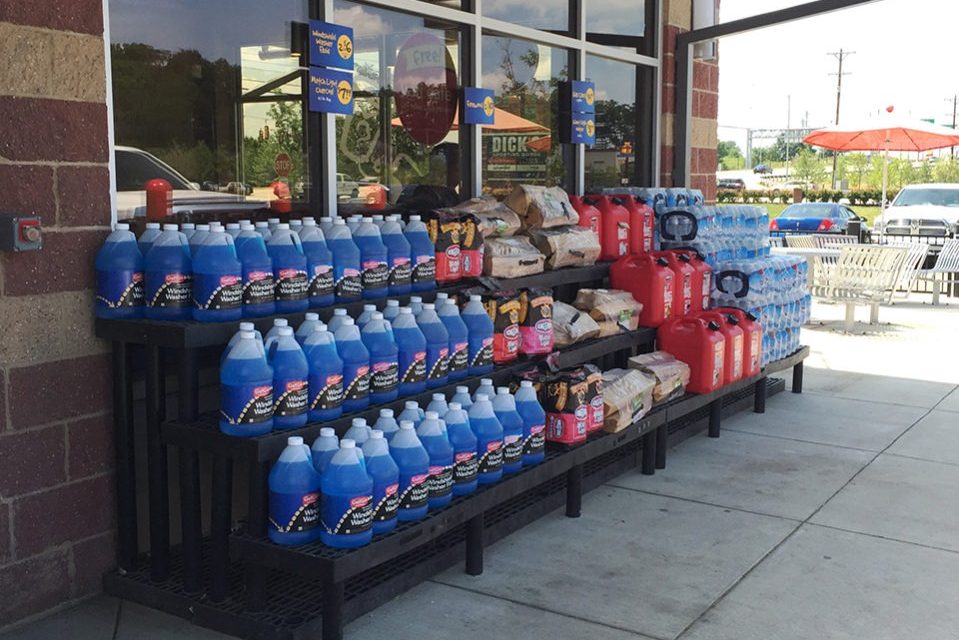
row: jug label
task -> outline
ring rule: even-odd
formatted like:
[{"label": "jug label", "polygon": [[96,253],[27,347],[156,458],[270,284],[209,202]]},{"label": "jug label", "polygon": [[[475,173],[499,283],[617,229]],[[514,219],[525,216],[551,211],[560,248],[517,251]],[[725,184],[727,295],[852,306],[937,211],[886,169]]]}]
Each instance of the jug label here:
[{"label": "jug label", "polygon": [[713,369],[711,377],[712,385],[714,388],[719,386],[722,380],[722,376],[724,365],[724,353],[725,347],[724,342],[718,342],[714,344],[713,365]]},{"label": "jug label", "polygon": [[400,356],[401,366],[405,366],[402,375],[401,383],[417,383],[426,381],[426,352],[422,351],[413,353],[411,358],[401,353]]},{"label": "jug label", "polygon": [[590,401],[589,413],[591,422],[594,427],[598,429],[603,427],[604,421],[604,402],[602,394],[598,395],[595,395]]},{"label": "jug label", "polygon": [[350,268],[346,268],[336,282],[335,291],[337,297],[343,299],[360,299],[362,294],[363,287],[359,270]]},{"label": "jug label", "polygon": [[410,285],[412,277],[412,267],[409,258],[402,256],[393,258],[391,267],[389,271],[388,286],[394,286]]},{"label": "jug label", "polygon": [[144,304],[144,275],[142,271],[126,270],[97,270],[97,301],[111,308],[118,308],[140,306]]},{"label": "jug label", "polygon": [[332,495],[324,493],[322,497],[322,524],[327,532],[333,534],[347,535],[363,533],[371,529],[373,522],[373,495],[347,496]]},{"label": "jug label", "polygon": [[469,363],[469,355],[468,342],[453,343],[453,351],[449,358],[449,372],[453,373],[467,370]]},{"label": "jug label", "polygon": [[275,270],[276,280],[276,301],[289,301],[302,300],[307,297],[308,289],[307,275],[305,271],[293,268],[282,268]]},{"label": "jug label", "polygon": [[535,425],[530,428],[530,434],[524,439],[522,451],[523,455],[528,455],[541,453],[545,447],[545,424]]},{"label": "jug label", "polygon": [[443,497],[448,495],[452,492],[453,484],[453,466],[430,465],[429,470],[428,489],[430,497],[435,498]]},{"label": "jug label", "polygon": [[314,265],[312,278],[309,284],[309,289],[308,293],[309,297],[319,297],[332,295],[334,291],[333,269],[331,265]]},{"label": "jug label", "polygon": [[416,257],[416,263],[413,267],[412,274],[412,283],[430,283],[435,281],[436,277],[436,263],[434,255],[420,255]]},{"label": "jug label", "polygon": [[177,273],[147,272],[147,304],[152,307],[179,308],[192,306],[192,290],[193,278],[192,274]]},{"label": "jug label", "polygon": [[241,275],[227,275],[196,273],[194,277],[193,296],[195,306],[200,309],[213,310],[223,310],[239,308],[242,302],[243,289]]},{"label": "jug label", "polygon": [[447,346],[440,348],[428,348],[427,355],[428,370],[427,374],[427,378],[431,380],[441,379],[447,377],[449,372],[449,350]]},{"label": "jug label", "polygon": [[759,331],[754,331],[751,339],[750,362],[750,372],[752,373],[758,371],[760,367],[761,336]]},{"label": "jug label", "polygon": [[272,384],[248,384],[246,385],[221,385],[221,416],[231,424],[240,425],[260,423],[273,418],[274,397]]},{"label": "jug label", "polygon": [[690,274],[683,274],[683,304],[684,314],[688,314],[691,308],[692,294],[692,286]]},{"label": "jug label", "polygon": [[393,391],[397,389],[399,381],[398,372],[398,363],[395,359],[391,361],[386,361],[376,362],[372,364],[372,372],[371,376],[370,389],[372,393],[385,393]]},{"label": "jug label", "polygon": [[[743,373],[742,369],[743,363],[743,338],[742,333],[733,337],[733,353],[734,357],[733,364],[733,377],[735,381],[741,378]],[[731,380],[727,382],[733,382]]]},{"label": "jug label", "polygon": [[320,492],[311,492],[307,494],[278,492],[270,491],[269,502],[269,516],[270,524],[277,532],[302,532],[311,530],[318,526],[320,519]]},{"label": "jug label", "polygon": [[470,364],[471,367],[481,367],[493,364],[493,337],[483,338],[479,349],[473,352],[476,343],[471,347],[472,357]]},{"label": "jug label", "polygon": [[453,477],[456,484],[465,484],[475,481],[478,473],[478,463],[475,451],[466,451],[453,454],[454,458]]},{"label": "jug label", "polygon": [[383,491],[383,494],[375,506],[373,518],[375,522],[383,522],[391,520],[396,517],[399,504],[399,483],[393,483],[386,486]]},{"label": "jug label", "polygon": [[310,402],[310,410],[336,409],[341,406],[344,398],[343,385],[343,376],[340,374],[330,374],[326,375],[311,375],[308,384],[308,391],[312,398]]},{"label": "jug label", "polygon": [[284,417],[301,415],[308,410],[308,381],[303,379],[293,379],[285,380],[274,380],[274,391],[277,396],[275,404],[274,415]]},{"label": "jug label", "polygon": [[389,275],[389,270],[386,262],[377,260],[370,260],[362,262],[362,272],[361,276],[362,286],[364,290],[373,290],[386,288]]},{"label": "jug label", "polygon": [[255,305],[268,303],[272,303],[275,299],[275,291],[276,289],[272,272],[256,270],[245,271],[242,305]]},{"label": "jug label", "polygon": [[498,440],[486,443],[486,450],[482,454],[479,460],[478,467],[478,473],[484,473],[494,472],[501,469],[503,464],[503,440]]},{"label": "jug label", "polygon": [[504,437],[503,458],[503,464],[507,465],[519,463],[521,460],[523,445],[522,436],[518,435],[507,435]]},{"label": "jug label", "polygon": [[370,366],[365,364],[354,365],[346,364],[344,368],[344,380],[348,381],[344,394],[345,400],[360,400],[368,397],[370,386]]},{"label": "jug label", "polygon": [[399,503],[399,509],[415,509],[426,505],[429,496],[428,473],[422,474],[415,474],[407,478],[401,474],[400,482],[405,488],[400,496]]}]

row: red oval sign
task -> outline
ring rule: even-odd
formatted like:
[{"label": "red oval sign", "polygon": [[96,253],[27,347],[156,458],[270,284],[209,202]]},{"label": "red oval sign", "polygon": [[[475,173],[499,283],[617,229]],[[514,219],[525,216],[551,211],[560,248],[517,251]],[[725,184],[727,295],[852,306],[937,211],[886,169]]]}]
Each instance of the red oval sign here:
[{"label": "red oval sign", "polygon": [[433,146],[442,141],[451,130],[457,107],[456,74],[452,57],[442,41],[431,33],[416,33],[406,40],[397,53],[394,77],[394,85],[397,110],[401,123],[413,139],[427,146]]}]

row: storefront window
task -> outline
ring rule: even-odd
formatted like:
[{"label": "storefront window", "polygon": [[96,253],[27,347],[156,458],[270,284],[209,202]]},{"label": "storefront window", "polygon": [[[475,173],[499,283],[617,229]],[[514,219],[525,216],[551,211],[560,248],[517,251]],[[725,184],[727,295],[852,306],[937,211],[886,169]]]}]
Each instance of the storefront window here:
[{"label": "storefront window", "polygon": [[174,186],[174,210],[239,210],[258,207],[275,198],[303,200],[308,178],[304,142],[304,119],[301,107],[301,85],[298,59],[291,54],[291,21],[307,21],[307,0],[281,0],[265,3],[248,0],[208,0],[190,3],[145,3],[134,0],[110,0],[112,81],[117,165],[118,217],[142,216],[145,197],[143,178],[165,178]]},{"label": "storefront window", "polygon": [[606,187],[626,186],[632,183],[635,172],[636,122],[636,66],[593,56],[586,56],[586,78],[596,84],[596,144],[585,149],[585,184],[587,190],[599,190]]},{"label": "storefront window", "polygon": [[558,135],[557,100],[557,84],[568,77],[568,51],[528,41],[499,36],[484,36],[482,40],[483,86],[496,91],[496,122],[483,130],[483,173],[484,191],[503,198],[516,184],[530,184],[567,186],[567,172]]},{"label": "storefront window", "polygon": [[501,20],[533,28],[564,33],[568,33],[570,25],[569,12],[570,0],[484,0],[482,6],[483,16]]},{"label": "storefront window", "polygon": [[354,79],[354,115],[336,117],[337,194],[340,212],[369,209],[438,206],[458,200],[462,177],[456,109],[460,62],[460,30],[456,27],[429,19],[340,0],[336,0],[334,22],[352,26],[354,30],[355,72]]},{"label": "storefront window", "polygon": [[586,2],[586,30],[588,34],[621,35],[643,37],[645,30],[645,0],[604,0],[600,2]]}]

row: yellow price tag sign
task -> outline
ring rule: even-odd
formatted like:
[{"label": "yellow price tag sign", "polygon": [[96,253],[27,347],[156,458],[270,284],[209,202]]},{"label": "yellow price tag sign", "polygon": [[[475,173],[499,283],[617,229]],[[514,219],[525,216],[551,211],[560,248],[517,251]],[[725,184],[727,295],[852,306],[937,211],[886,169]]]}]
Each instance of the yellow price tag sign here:
[{"label": "yellow price tag sign", "polygon": [[347,60],[353,55],[353,44],[351,38],[345,34],[339,36],[337,43],[337,49],[338,53],[342,59]]},{"label": "yellow price tag sign", "polygon": [[337,98],[341,104],[346,105],[350,103],[353,91],[351,83],[346,80],[341,80],[337,86]]}]

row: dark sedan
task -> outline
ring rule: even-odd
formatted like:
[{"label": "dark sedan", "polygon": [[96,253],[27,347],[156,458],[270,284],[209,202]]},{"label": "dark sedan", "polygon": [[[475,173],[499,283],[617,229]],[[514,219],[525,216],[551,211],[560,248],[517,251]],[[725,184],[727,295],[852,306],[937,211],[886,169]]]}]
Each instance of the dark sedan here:
[{"label": "dark sedan", "polygon": [[788,206],[777,218],[770,221],[770,231],[788,232],[845,233],[849,220],[861,220],[861,218],[845,205],[836,203],[799,203]]}]

